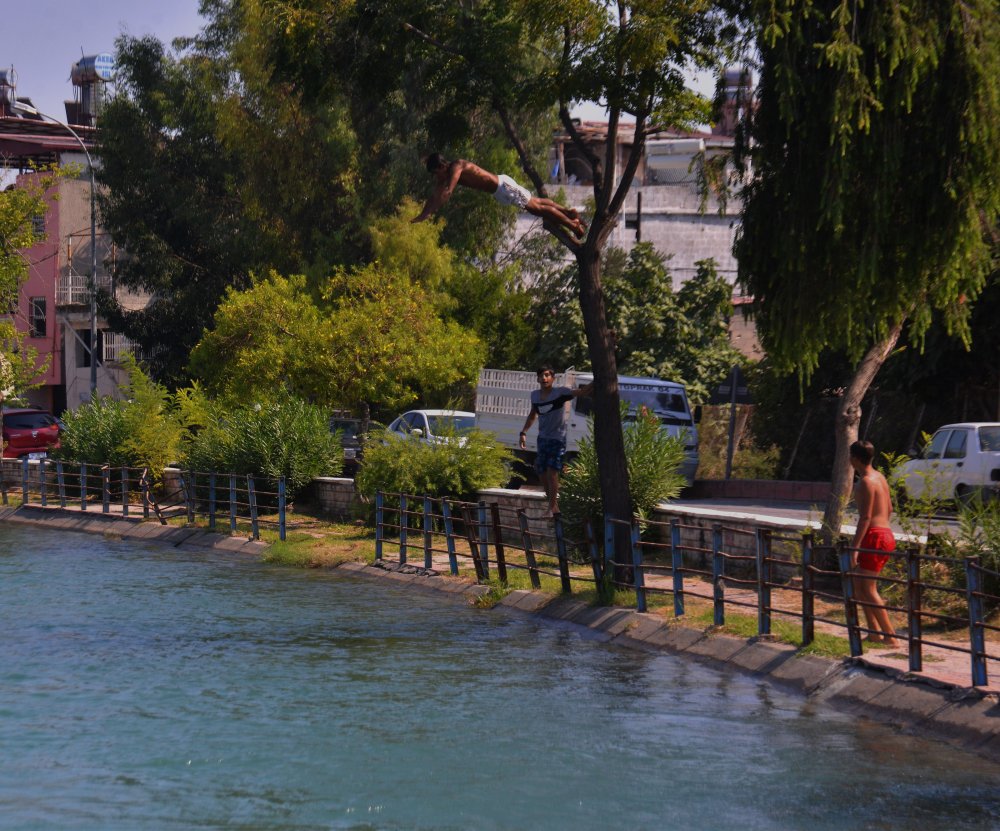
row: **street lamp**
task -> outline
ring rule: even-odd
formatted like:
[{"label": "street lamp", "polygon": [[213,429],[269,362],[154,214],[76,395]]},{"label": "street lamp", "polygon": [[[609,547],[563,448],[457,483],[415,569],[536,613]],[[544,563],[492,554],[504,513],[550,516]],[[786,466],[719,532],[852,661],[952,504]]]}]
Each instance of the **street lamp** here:
[{"label": "street lamp", "polygon": [[84,142],[72,127],[58,119],[44,113],[32,106],[21,101],[17,101],[12,108],[47,119],[65,128],[77,142],[85,155],[88,163],[90,190],[90,226],[91,248],[91,269],[89,281],[90,295],[90,389],[92,398],[96,395],[97,385],[97,261],[96,234],[96,210],[95,206],[96,192],[95,174],[93,160]]}]

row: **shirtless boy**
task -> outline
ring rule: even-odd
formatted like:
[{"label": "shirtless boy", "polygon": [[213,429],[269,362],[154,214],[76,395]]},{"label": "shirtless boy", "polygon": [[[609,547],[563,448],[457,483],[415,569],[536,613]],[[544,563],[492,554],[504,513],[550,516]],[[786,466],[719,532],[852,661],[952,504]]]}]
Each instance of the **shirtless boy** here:
[{"label": "shirtless boy", "polygon": [[855,598],[862,606],[870,633],[866,640],[872,643],[882,643],[891,647],[900,646],[883,601],[878,592],[876,578],[895,549],[895,538],[888,524],[892,509],[889,486],[884,476],[872,467],[875,452],[871,442],[855,441],[849,449],[850,464],[859,477],[854,489],[854,497],[859,513],[857,528],[852,544],[851,560]]},{"label": "shirtless boy", "polygon": [[513,205],[543,219],[547,219],[566,228],[577,237],[582,237],[586,230],[576,210],[562,206],[550,199],[532,196],[530,192],[505,175],[498,176],[468,161],[460,159],[450,162],[437,153],[432,153],[426,160],[427,171],[435,178],[434,189],[419,215],[412,221],[419,222],[427,219],[448,201],[458,184],[493,195],[500,204]]}]

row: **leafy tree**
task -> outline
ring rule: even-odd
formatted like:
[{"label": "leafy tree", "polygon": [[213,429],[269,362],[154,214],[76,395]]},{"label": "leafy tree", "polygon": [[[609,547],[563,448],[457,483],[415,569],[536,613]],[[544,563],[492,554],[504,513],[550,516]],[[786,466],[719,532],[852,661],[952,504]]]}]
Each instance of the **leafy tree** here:
[{"label": "leafy tree", "polygon": [[1000,208],[1000,153],[1000,17],[995,0],[944,3],[919,0],[906,5],[828,0],[803,4],[786,0],[750,2],[761,61],[761,79],[755,107],[750,107],[745,158],[751,161],[753,174],[745,189],[742,228],[736,244],[740,283],[756,302],[758,328],[765,349],[776,364],[807,378],[825,348],[844,349],[855,362],[855,373],[842,396],[837,421],[833,489],[825,520],[828,528],[838,529],[850,483],[848,447],[857,436],[862,398],[908,323],[916,339],[927,330],[934,308],[941,312],[949,329],[968,343],[968,313],[990,267],[990,245],[983,231],[995,226]]},{"label": "leafy tree", "polygon": [[[674,293],[666,259],[647,242],[637,245],[627,254],[620,249],[608,249],[603,267],[603,285],[608,313],[608,324],[615,337],[620,373],[667,378],[687,384],[689,397],[696,402],[705,402],[711,389],[724,378],[732,366],[744,360],[729,342],[727,321],[732,312],[731,286],[719,276],[712,260],[699,261],[697,274]],[[538,332],[538,359],[552,361],[561,366],[589,366],[579,301],[575,295],[576,272],[571,268],[542,276],[531,321]]]},{"label": "leafy tree", "polygon": [[419,399],[429,403],[449,398],[456,385],[474,380],[482,359],[482,349],[473,334],[436,314],[432,296],[402,273],[387,273],[379,264],[352,269],[338,269],[327,282],[319,299],[308,294],[305,277],[283,277],[273,273],[244,292],[230,291],[216,313],[214,326],[192,352],[191,372],[205,383],[206,389],[230,402],[268,401],[287,392],[330,407],[371,406],[386,412]]},{"label": "leafy tree", "polygon": [[353,187],[353,136],[340,111],[329,106],[317,111],[304,111],[295,92],[271,83],[267,68],[254,59],[245,40],[239,4],[209,3],[206,8],[216,16],[202,37],[180,42],[183,52],[171,56],[157,39],[122,36],[117,43],[118,93],[103,113],[100,140],[103,224],[127,255],[117,262],[116,277],[121,285],[153,295],[148,307],[131,311],[105,297],[102,308],[112,326],[137,341],[148,355],[155,376],[180,385],[186,359],[228,288],[247,288],[251,272],[325,273],[330,263],[357,254],[358,237]]},{"label": "leafy tree", "polygon": [[[707,104],[684,86],[684,73],[690,66],[711,67],[734,32],[715,5],[696,0],[671,3],[621,2],[612,7],[601,0],[494,0],[457,7],[418,0],[396,3],[374,0],[345,5],[329,0],[285,0],[273,3],[256,2],[274,17],[272,48],[281,55],[303,55],[307,72],[333,53],[331,42],[356,45],[354,56],[347,50],[343,75],[364,107],[377,113],[398,115],[402,102],[426,113],[418,130],[391,133],[413,145],[425,136],[448,156],[472,155],[479,165],[509,171],[493,142],[480,142],[484,124],[498,125],[538,195],[548,195],[538,146],[531,137],[552,127],[555,113],[595,171],[593,216],[585,240],[574,239],[558,228],[547,228],[577,260],[579,296],[595,383],[596,434],[605,511],[609,516],[628,517],[630,505],[617,391],[617,366],[606,314],[601,276],[602,252],[633,181],[648,133],[655,127],[681,127],[706,120]],[[607,151],[599,155],[586,143],[569,114],[574,101],[600,101],[609,107]],[[448,216],[450,222],[488,204],[478,193],[460,194]],[[407,120],[389,121],[379,116],[376,133],[367,133],[374,147],[386,147],[386,129],[403,127]],[[619,132],[625,117],[630,118],[631,149],[619,167]]]}]

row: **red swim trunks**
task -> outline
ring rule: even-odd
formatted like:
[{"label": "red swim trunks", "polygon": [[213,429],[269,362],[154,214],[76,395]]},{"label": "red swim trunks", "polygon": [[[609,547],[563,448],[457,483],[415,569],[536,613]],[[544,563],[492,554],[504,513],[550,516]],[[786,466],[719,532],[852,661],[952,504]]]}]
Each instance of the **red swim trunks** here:
[{"label": "red swim trunks", "polygon": [[879,573],[883,568],[890,558],[888,554],[871,553],[869,550],[891,552],[895,551],[895,538],[891,529],[883,527],[871,527],[866,533],[859,547],[858,566],[862,569]]}]

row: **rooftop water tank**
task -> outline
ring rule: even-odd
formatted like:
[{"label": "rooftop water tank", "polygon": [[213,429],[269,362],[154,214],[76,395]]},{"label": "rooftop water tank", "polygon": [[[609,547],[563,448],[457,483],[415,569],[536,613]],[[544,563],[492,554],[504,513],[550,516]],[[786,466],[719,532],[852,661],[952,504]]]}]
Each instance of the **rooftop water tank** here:
[{"label": "rooftop water tank", "polygon": [[71,80],[74,86],[81,86],[98,81],[106,82],[113,80],[115,67],[113,55],[106,53],[100,53],[96,55],[83,57],[72,66],[71,73]]}]

